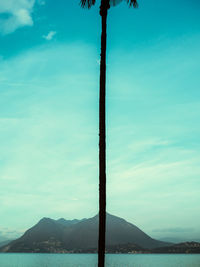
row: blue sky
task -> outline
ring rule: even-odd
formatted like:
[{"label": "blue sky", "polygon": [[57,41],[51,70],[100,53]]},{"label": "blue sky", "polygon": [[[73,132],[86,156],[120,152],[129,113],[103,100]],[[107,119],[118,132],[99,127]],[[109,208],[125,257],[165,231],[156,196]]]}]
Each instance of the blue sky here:
[{"label": "blue sky", "polygon": [[[42,217],[58,218],[63,217],[67,219],[89,217],[96,215],[98,208],[98,98],[100,35],[100,18],[98,12],[99,1],[91,10],[80,9],[79,1],[27,0],[0,0],[0,165],[0,236],[14,237],[33,225]],[[200,158],[199,126],[200,108],[199,74],[200,66],[200,19],[199,15],[200,3],[196,0],[143,1],[139,1],[139,8],[135,10],[128,8],[125,2],[110,10],[108,20],[107,142],[108,211],[133,223],[152,236],[158,238],[167,237],[189,239],[200,239],[200,212],[199,208],[200,198],[199,178],[200,174],[199,162]]]}]

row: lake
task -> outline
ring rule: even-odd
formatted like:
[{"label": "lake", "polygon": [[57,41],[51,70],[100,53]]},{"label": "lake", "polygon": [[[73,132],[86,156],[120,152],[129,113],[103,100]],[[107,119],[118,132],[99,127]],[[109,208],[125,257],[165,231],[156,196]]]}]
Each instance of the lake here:
[{"label": "lake", "polygon": [[[14,253],[6,254],[2,253],[4,254],[0,254],[0,267],[97,267],[97,254],[20,254]],[[122,254],[107,254],[106,257],[106,267],[200,267],[200,254],[193,255],[173,254]]]}]

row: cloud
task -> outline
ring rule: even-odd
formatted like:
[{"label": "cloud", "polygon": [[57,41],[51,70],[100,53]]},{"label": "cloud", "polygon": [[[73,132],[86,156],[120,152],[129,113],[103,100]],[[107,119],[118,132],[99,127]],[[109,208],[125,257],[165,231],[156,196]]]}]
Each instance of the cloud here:
[{"label": "cloud", "polygon": [[26,26],[32,26],[33,24],[32,13],[35,0],[0,0],[0,33],[5,35],[13,32],[17,29]]},{"label": "cloud", "polygon": [[50,31],[47,35],[43,35],[43,38],[49,41],[50,39],[51,41],[56,34],[56,31]]}]

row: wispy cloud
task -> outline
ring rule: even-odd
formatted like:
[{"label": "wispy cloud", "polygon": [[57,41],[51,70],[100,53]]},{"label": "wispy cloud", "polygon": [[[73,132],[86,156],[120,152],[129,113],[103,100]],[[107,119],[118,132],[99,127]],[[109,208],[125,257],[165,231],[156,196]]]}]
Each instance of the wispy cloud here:
[{"label": "wispy cloud", "polygon": [[[1,209],[0,213],[2,225],[12,226],[14,217],[16,228],[20,228],[22,223],[25,228],[30,227],[44,216],[55,218],[63,217],[68,218],[91,216],[97,212],[97,194],[98,190],[97,175],[97,138],[98,134],[96,118],[97,110],[96,102],[98,91],[94,90],[97,78],[96,74],[92,75],[89,71],[95,72],[96,64],[93,56],[94,52],[93,47],[78,43],[67,45],[59,45],[55,47],[44,46],[27,52],[5,61],[1,61],[1,70],[0,77],[2,84],[0,109],[2,116],[0,120],[0,148],[2,157],[0,161],[0,178],[1,188],[0,201]],[[21,220],[25,213],[30,215],[24,224]],[[80,88],[82,97],[77,98],[77,93],[80,97]],[[4,216],[10,210],[10,215]],[[87,60],[87,67],[84,65]]]},{"label": "wispy cloud", "polygon": [[4,34],[8,34],[13,32],[17,29],[21,27],[28,26],[32,26],[33,24],[32,13],[35,0],[7,0],[9,1],[0,0],[0,13],[1,17],[0,22],[0,33]]},{"label": "wispy cloud", "polygon": [[56,31],[50,31],[47,35],[43,35],[43,38],[47,40],[48,41],[52,40],[55,35],[56,35]]}]

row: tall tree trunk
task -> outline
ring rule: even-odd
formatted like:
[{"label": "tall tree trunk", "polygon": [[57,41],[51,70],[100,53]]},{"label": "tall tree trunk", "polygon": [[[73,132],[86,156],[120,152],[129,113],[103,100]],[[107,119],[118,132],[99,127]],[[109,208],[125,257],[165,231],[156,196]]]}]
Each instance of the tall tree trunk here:
[{"label": "tall tree trunk", "polygon": [[100,73],[100,85],[99,108],[99,231],[98,252],[98,267],[105,267],[105,247],[106,225],[106,41],[107,35],[106,37],[107,25],[107,8],[103,0],[104,4],[101,4],[101,9],[100,13],[102,21],[101,47]]}]

